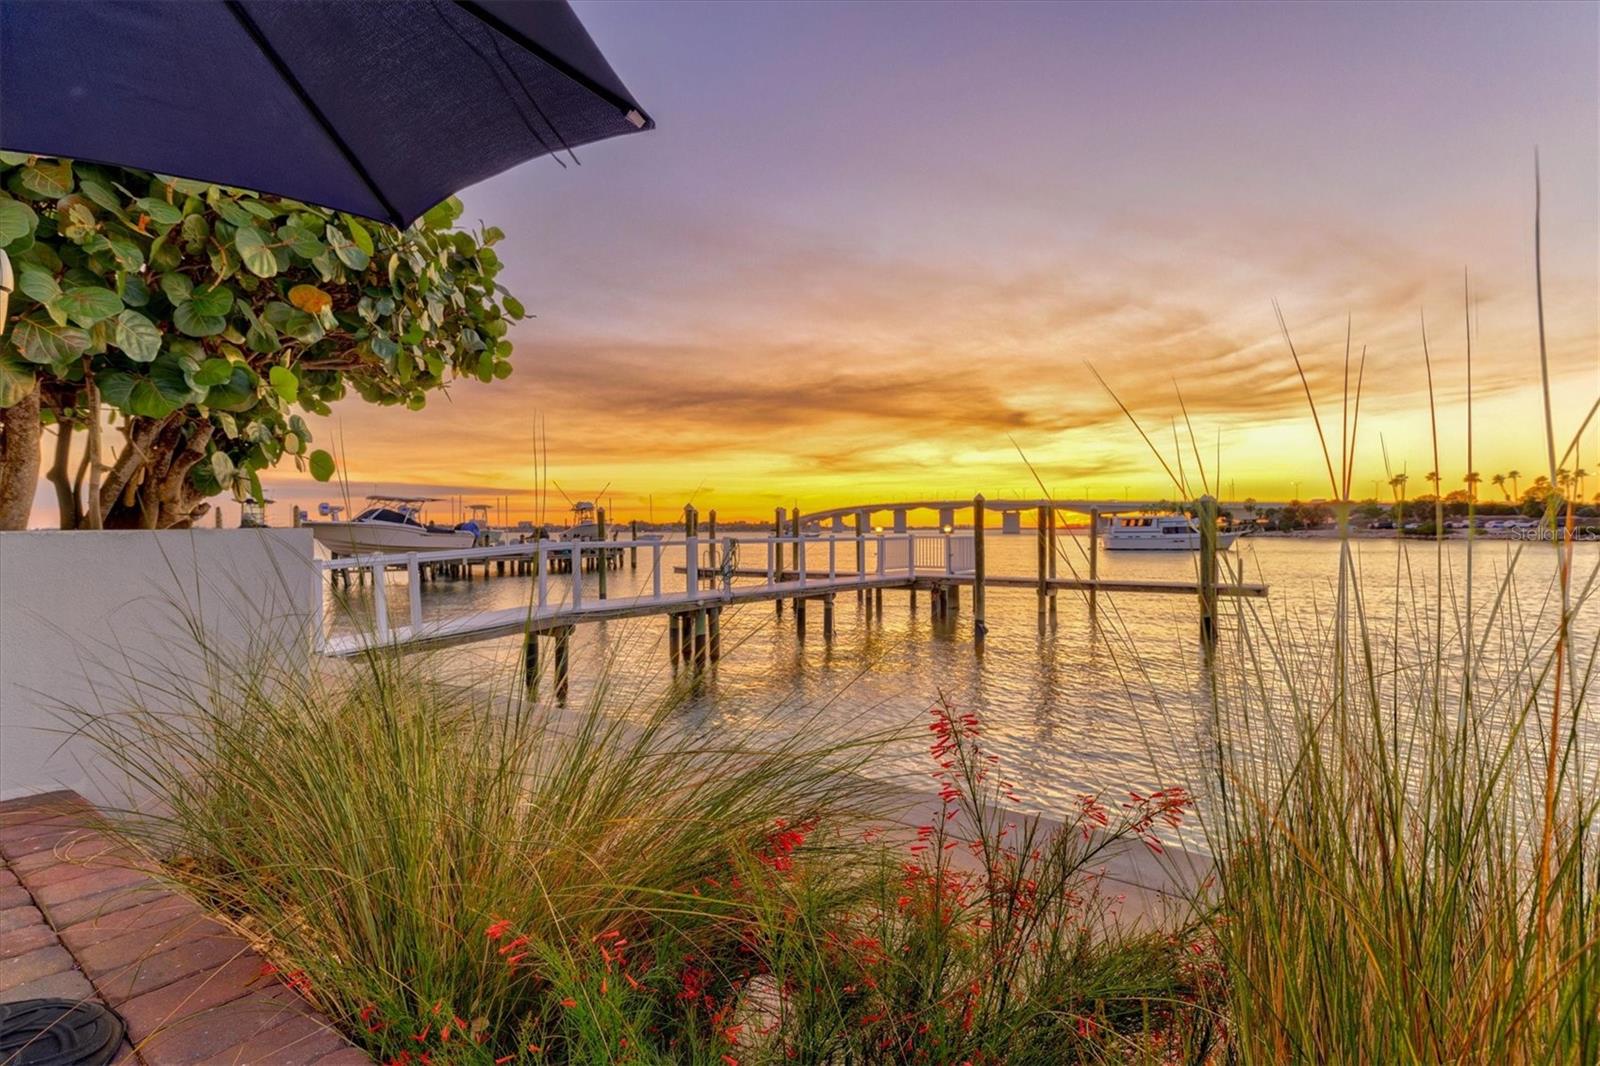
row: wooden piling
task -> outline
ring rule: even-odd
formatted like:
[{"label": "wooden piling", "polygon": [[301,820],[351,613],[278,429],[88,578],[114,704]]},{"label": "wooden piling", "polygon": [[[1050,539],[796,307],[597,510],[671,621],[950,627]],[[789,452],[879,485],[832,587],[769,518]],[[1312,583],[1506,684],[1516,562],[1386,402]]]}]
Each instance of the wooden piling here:
[{"label": "wooden piling", "polygon": [[714,574],[719,570],[719,563],[717,553],[717,511],[713,508],[708,514],[707,534],[708,538],[707,549],[707,570]]},{"label": "wooden piling", "polygon": [[530,697],[536,698],[539,666],[537,633],[530,632],[525,635],[523,652],[524,664],[524,675],[525,693]]},{"label": "wooden piling", "polygon": [[[858,510],[855,514],[856,549],[856,572],[858,580],[865,577],[866,572],[866,544],[865,540],[867,519],[867,512]],[[865,595],[865,589],[859,586],[856,591],[857,604],[863,602]]]},{"label": "wooden piling", "polygon": [[[783,569],[783,554],[781,544],[772,544],[773,566],[776,580],[782,581]],[[775,537],[782,537],[784,533],[785,519],[785,509],[781,507],[775,507],[773,529]],[[784,612],[784,601],[782,597],[777,597],[774,602],[776,616],[781,618]]]},{"label": "wooden piling", "polygon": [[[1056,523],[1057,517],[1055,508],[1052,504],[1048,509],[1047,553],[1048,557],[1048,577],[1052,583],[1057,576],[1057,534]],[[1057,593],[1052,584],[1048,592],[1048,610],[1052,620],[1055,616],[1057,609]]]},{"label": "wooden piling", "polygon": [[568,694],[570,675],[570,637],[573,630],[572,626],[562,626],[554,631],[555,644],[554,665],[554,681],[558,702],[565,703]]},{"label": "wooden piling", "polygon": [[804,639],[806,620],[806,601],[804,597],[797,596],[793,602],[797,635],[800,639]]},{"label": "wooden piling", "polygon": [[713,663],[720,660],[721,647],[720,630],[720,616],[723,609],[719,606],[709,609],[709,624],[710,658]]},{"label": "wooden piling", "polygon": [[1044,505],[1037,508],[1036,527],[1037,571],[1038,586],[1037,591],[1037,608],[1040,618],[1047,614],[1049,557],[1048,552],[1048,510]]},{"label": "wooden piling", "polygon": [[802,517],[798,506],[791,517],[791,531],[794,538],[792,563],[794,570],[798,573],[801,568],[801,555],[804,549],[802,531]]},{"label": "wooden piling", "polygon": [[1217,602],[1217,565],[1219,508],[1216,499],[1208,494],[1198,500],[1197,517],[1200,538],[1199,579],[1200,632],[1202,642],[1209,649],[1215,646],[1218,633]]},{"label": "wooden piling", "polygon": [[607,540],[606,509],[602,507],[596,509],[596,536],[600,544],[599,553],[596,562],[598,581],[598,598],[602,600],[607,599],[608,589],[609,550],[605,547]]},{"label": "wooden piling", "polygon": [[706,667],[708,659],[708,643],[709,633],[707,616],[708,612],[704,607],[693,611],[693,662],[696,670],[702,670]]},{"label": "wooden piling", "polygon": [[1089,618],[1092,626],[1097,623],[1097,596],[1098,568],[1098,550],[1101,516],[1099,508],[1091,508],[1089,513],[1090,521],[1090,537],[1088,549],[1088,562],[1091,585],[1088,595]]},{"label": "wooden piling", "polygon": [[830,592],[824,596],[823,629],[824,640],[832,640],[834,633],[835,603],[835,594]]},{"label": "wooden piling", "polygon": [[973,551],[974,571],[973,594],[973,625],[974,639],[981,642],[986,635],[985,608],[986,597],[985,592],[985,497],[979,493],[973,500]]},{"label": "wooden piling", "polygon": [[682,634],[681,619],[679,614],[673,613],[667,615],[668,623],[669,659],[675,666],[682,656]]}]

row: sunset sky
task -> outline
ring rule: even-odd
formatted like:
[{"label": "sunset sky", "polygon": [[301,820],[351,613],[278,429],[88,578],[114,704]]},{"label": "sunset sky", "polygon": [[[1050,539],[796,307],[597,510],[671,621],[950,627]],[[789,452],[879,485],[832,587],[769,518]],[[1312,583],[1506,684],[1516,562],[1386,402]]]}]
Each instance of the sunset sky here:
[{"label": "sunset sky", "polygon": [[[1477,470],[1541,472],[1544,454],[1533,283],[1534,150],[1542,157],[1547,315],[1559,424],[1569,436],[1600,389],[1597,259],[1600,255],[1600,21],[1595,4],[1079,5],[577,3],[580,17],[660,129],[579,150],[578,168],[540,159],[465,192],[466,215],[505,229],[503,282],[537,315],[514,330],[516,374],[494,385],[460,384],[415,415],[348,402],[319,428],[319,444],[340,446],[353,493],[425,489],[483,499],[512,493],[514,518],[532,514],[535,417],[547,425],[550,474],[573,497],[607,490],[621,519],[641,515],[650,494],[662,519],[689,498],[730,518],[914,495],[994,496],[1033,491],[1013,437],[1057,496],[1171,496],[1166,477],[1089,370],[1091,362],[1170,454],[1180,387],[1209,465],[1220,441],[1224,493],[1268,499],[1329,496],[1320,448],[1272,306],[1279,301],[1335,439],[1347,314],[1367,358],[1356,484],[1360,496],[1386,477],[1379,441],[1417,487],[1432,465],[1420,318],[1427,317],[1447,489],[1466,473],[1463,271],[1471,271]],[[280,502],[333,498],[285,469],[267,480]],[[1600,473],[1600,432],[1588,433],[1580,461]]]}]

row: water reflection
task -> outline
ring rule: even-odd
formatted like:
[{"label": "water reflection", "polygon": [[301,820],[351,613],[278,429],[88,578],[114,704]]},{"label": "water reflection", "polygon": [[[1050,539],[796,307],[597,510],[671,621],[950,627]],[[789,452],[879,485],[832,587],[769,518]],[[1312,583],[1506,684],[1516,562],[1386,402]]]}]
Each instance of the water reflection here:
[{"label": "water reflection", "polygon": [[[582,624],[572,639],[571,702],[601,697],[621,714],[681,686],[685,721],[707,730],[741,730],[778,722],[843,736],[906,727],[907,739],[887,752],[879,769],[885,776],[925,777],[921,715],[942,695],[984,716],[989,743],[1027,798],[1043,810],[1058,809],[1082,791],[1162,788],[1176,772],[1195,773],[1213,749],[1205,658],[1197,638],[1198,612],[1192,596],[1099,594],[1099,628],[1091,626],[1085,593],[1060,592],[1055,615],[1040,617],[1034,590],[991,588],[987,591],[988,638],[978,650],[972,639],[971,597],[966,589],[949,618],[936,619],[927,595],[886,589],[881,613],[849,591],[837,595],[834,639],[824,640],[820,604],[813,604],[802,635],[792,608],[757,602],[723,612],[721,660],[699,675],[670,660],[665,617]],[[1224,600],[1222,656],[1237,626],[1234,610],[1271,611],[1286,640],[1310,643],[1334,601],[1339,546],[1330,540],[1264,539],[1242,542],[1231,554],[1238,573],[1271,586],[1270,603]],[[1446,544],[1444,573],[1436,577],[1433,545],[1370,540],[1354,546],[1380,640],[1419,633],[1441,587],[1449,605],[1464,595],[1465,543]],[[533,580],[508,576],[426,585],[425,600],[429,619],[488,609],[527,606]],[[442,670],[465,681],[506,680],[520,668],[519,637],[452,648],[438,655]],[[1100,553],[1100,573],[1106,578],[1193,580],[1196,560],[1182,553]],[[1556,553],[1546,546],[1523,545],[1515,596],[1521,611],[1545,609]],[[1491,609],[1498,584],[1518,544],[1479,542],[1475,561],[1479,618]],[[1033,537],[990,535],[986,543],[991,574],[1029,574],[1035,565]],[[610,598],[619,600],[650,591],[649,561],[641,556],[639,568],[610,574]],[[1574,621],[1574,645],[1587,657],[1595,642],[1600,610],[1584,610]],[[1393,607],[1396,577],[1424,591],[1425,603]],[[1600,544],[1577,545],[1575,571],[1583,576],[1600,562]],[[1084,571],[1082,543],[1069,537],[1061,574]],[[370,588],[349,592],[352,614],[370,616]],[[389,600],[397,624],[407,598],[391,589]],[[1600,726],[1584,723],[1585,744],[1595,745]],[[584,577],[585,599],[599,592],[595,576]],[[826,572],[826,558],[810,547],[817,569]],[[668,574],[665,587],[681,587],[682,576]]]}]

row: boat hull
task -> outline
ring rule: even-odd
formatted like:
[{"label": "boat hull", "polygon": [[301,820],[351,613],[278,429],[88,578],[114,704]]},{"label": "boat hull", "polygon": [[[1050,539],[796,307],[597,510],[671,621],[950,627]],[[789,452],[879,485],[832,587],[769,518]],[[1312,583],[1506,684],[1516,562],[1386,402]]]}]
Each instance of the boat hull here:
[{"label": "boat hull", "polygon": [[308,522],[317,543],[332,554],[340,556],[415,552],[469,548],[475,546],[475,534],[468,530],[436,531],[386,522]]},{"label": "boat hull", "polygon": [[[1103,547],[1109,551],[1198,551],[1200,547],[1200,535],[1197,531],[1185,534],[1141,534],[1137,535],[1109,534],[1102,537]],[[1218,532],[1218,550],[1227,550],[1242,534],[1235,532]]]}]

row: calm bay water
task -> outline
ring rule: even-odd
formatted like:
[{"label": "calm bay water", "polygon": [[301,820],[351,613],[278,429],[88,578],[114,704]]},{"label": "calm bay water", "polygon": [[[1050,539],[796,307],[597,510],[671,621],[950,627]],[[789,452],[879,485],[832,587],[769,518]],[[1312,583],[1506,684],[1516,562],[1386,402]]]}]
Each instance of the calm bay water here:
[{"label": "calm bay water", "polygon": [[[912,611],[905,590],[885,590],[882,617],[870,614],[851,591],[837,595],[836,634],[823,640],[821,603],[812,603],[803,640],[790,607],[779,618],[770,602],[730,608],[723,615],[723,658],[698,679],[669,661],[665,617],[582,624],[574,637],[569,705],[599,697],[621,714],[680,688],[685,721],[708,732],[802,728],[836,737],[904,729],[905,739],[891,743],[874,772],[908,781],[926,780],[924,714],[941,695],[983,716],[989,746],[1030,807],[1055,811],[1080,793],[1159,788],[1195,773],[1210,744],[1196,606],[1189,595],[1101,594],[1101,631],[1092,631],[1083,593],[1059,592],[1056,618],[1041,623],[1033,590],[989,588],[987,607],[989,636],[980,654],[973,646],[970,589],[963,589],[958,614],[936,622],[925,593]],[[1256,610],[1272,610],[1291,642],[1332,609],[1339,549],[1333,540],[1252,538],[1227,553],[1247,579],[1271,585],[1269,601],[1248,601]],[[1459,604],[1465,575],[1466,543],[1446,543],[1441,575],[1433,544],[1373,539],[1355,545],[1371,616],[1414,640],[1408,612],[1444,593],[1446,604]],[[427,584],[424,599],[427,619],[527,605],[534,589],[529,577]],[[459,646],[435,654],[442,672],[465,681],[508,683],[520,668],[520,637]],[[1102,577],[1192,581],[1197,561],[1191,553],[1100,553]],[[1546,609],[1557,557],[1550,544],[1524,544],[1511,600],[1524,615]],[[1474,547],[1479,619],[1487,615],[1516,543],[1480,540]],[[1031,531],[1017,537],[989,533],[986,544],[990,574],[1034,574],[1036,543]],[[610,573],[610,599],[625,600],[650,589],[649,552],[641,552],[638,570]],[[1580,611],[1573,636],[1584,666],[1600,632],[1600,606]],[[1576,545],[1575,586],[1600,564],[1600,544]],[[1086,574],[1084,537],[1063,538],[1065,557]],[[351,617],[370,618],[370,589],[349,592]],[[668,553],[662,586],[681,589],[680,553]],[[388,595],[395,624],[404,622],[405,589],[396,586]],[[826,573],[827,549],[811,543],[807,567]],[[1600,750],[1600,722],[1582,724],[1586,748]],[[550,575],[551,600],[565,597],[571,577]],[[1409,593],[1394,627],[1396,575]],[[586,602],[598,594],[598,577],[583,576]],[[1223,655],[1236,622],[1224,619]],[[854,550],[839,546],[841,569]]]}]

